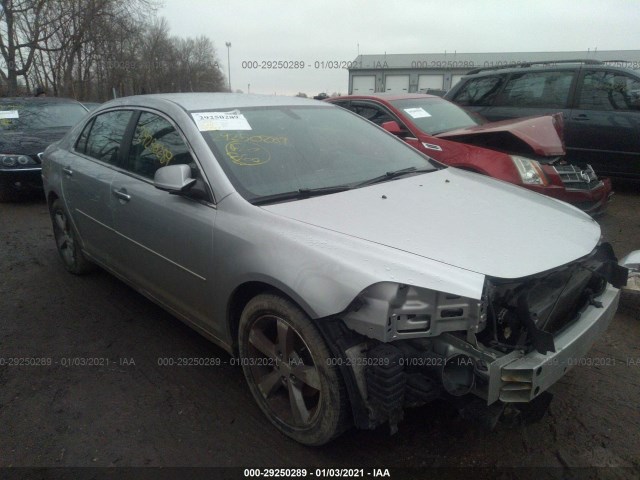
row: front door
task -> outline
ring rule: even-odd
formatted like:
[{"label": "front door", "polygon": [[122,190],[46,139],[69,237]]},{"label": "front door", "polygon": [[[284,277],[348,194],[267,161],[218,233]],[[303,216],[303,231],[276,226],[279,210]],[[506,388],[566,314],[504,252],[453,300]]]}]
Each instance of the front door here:
[{"label": "front door", "polygon": [[[182,136],[170,120],[154,113],[141,112],[135,128],[124,171],[116,174],[111,185],[111,199],[113,207],[114,228],[119,237],[119,248],[115,261],[118,269],[139,288],[177,313],[182,315],[217,336],[223,336],[219,327],[215,327],[212,316],[212,300],[214,288],[213,267],[214,261],[213,229],[217,211],[211,200],[210,192],[201,175],[201,171]],[[187,163],[191,168],[193,177],[198,179],[196,186],[199,195],[174,195],[154,187],[153,178],[156,170],[164,166]]]}]

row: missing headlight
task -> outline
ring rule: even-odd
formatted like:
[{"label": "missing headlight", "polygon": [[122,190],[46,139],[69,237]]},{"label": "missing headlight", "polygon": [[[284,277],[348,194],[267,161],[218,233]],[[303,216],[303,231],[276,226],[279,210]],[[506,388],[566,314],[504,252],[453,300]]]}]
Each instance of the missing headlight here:
[{"label": "missing headlight", "polygon": [[403,338],[433,337],[445,332],[471,330],[478,333],[484,327],[485,315],[480,301],[458,296],[453,294],[426,289],[413,286],[388,282],[382,282],[370,286],[360,293],[342,317],[346,325],[351,329],[366,336],[385,342]]}]

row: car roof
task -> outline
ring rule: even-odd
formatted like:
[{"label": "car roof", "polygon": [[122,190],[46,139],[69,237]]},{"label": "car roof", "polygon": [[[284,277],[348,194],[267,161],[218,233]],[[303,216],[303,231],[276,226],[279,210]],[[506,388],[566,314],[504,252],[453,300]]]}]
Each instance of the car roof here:
[{"label": "car roof", "polygon": [[498,66],[494,68],[489,67],[478,69],[474,69],[463,76],[466,78],[517,73],[548,71],[559,70],[576,70],[580,68],[591,70],[604,70],[638,74],[638,72],[631,69],[612,65],[602,64],[587,64],[575,62],[576,63],[564,63],[524,66],[514,66],[512,67]]},{"label": "car roof", "polygon": [[227,93],[221,92],[212,93],[208,92],[194,92],[192,93],[174,93],[142,95],[123,97],[109,101],[101,105],[101,109],[116,106],[141,106],[163,102],[170,102],[187,111],[200,111],[214,108],[219,109],[268,106],[326,106],[326,104],[320,101],[298,97],[269,95]]},{"label": "car roof", "polygon": [[389,101],[406,99],[429,98],[442,98],[435,95],[424,94],[416,93],[398,94],[378,93],[363,95],[349,95],[337,97],[334,97],[330,100],[345,99],[377,99]]}]

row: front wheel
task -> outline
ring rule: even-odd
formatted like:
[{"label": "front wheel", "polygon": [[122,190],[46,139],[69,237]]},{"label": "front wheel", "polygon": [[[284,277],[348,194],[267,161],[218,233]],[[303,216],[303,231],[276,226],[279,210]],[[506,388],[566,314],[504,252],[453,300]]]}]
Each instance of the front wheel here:
[{"label": "front wheel", "polygon": [[268,419],[284,434],[305,445],[316,446],[326,443],[344,430],[348,419],[348,399],[344,382],[334,362],[330,362],[331,354],[322,337],[305,313],[287,299],[272,294],[263,294],[255,297],[247,304],[242,314],[239,327],[239,345],[240,361],[251,392]]},{"label": "front wheel", "polygon": [[73,274],[82,274],[90,272],[95,266],[87,260],[82,251],[75,232],[73,228],[61,201],[57,199],[50,205],[50,212],[57,249],[66,269]]}]

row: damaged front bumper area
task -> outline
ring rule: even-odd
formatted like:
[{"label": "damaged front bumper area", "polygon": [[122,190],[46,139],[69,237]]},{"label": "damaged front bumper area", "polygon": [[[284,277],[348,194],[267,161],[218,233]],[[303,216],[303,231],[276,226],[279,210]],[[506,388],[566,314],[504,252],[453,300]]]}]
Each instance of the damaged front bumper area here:
[{"label": "damaged front bumper area", "polygon": [[579,319],[553,337],[555,352],[541,353],[537,351],[524,352],[517,350],[498,358],[488,366],[487,387],[485,394],[488,405],[499,400],[503,402],[528,402],[549,388],[565,374],[571,367],[579,364],[581,359],[586,355],[597,338],[606,330],[614,316],[618,305],[620,291],[609,285],[602,294],[595,299],[600,305],[589,305],[582,313]]},{"label": "damaged front bumper area", "polygon": [[517,280],[486,279],[483,297],[479,300],[397,284],[383,283],[368,287],[341,316],[322,323],[321,329],[333,347],[349,389],[357,426],[366,429],[387,421],[394,430],[406,407],[419,406],[439,398],[472,396],[484,399],[485,405],[532,402],[556,382],[587,353],[597,338],[606,330],[616,312],[621,288],[627,280],[627,269],[618,266],[610,246],[602,243],[587,257],[548,272]]}]

